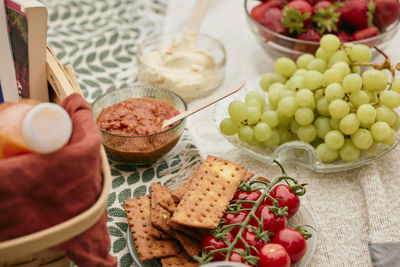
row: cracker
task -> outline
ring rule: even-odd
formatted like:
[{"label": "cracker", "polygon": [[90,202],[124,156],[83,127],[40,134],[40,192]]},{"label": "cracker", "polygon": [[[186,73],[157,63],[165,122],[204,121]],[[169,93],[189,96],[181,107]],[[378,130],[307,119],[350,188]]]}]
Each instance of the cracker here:
[{"label": "cracker", "polygon": [[150,235],[151,230],[150,211],[150,195],[147,195],[136,198],[131,198],[124,201],[124,206],[134,243],[140,260],[145,261],[150,259],[177,255],[180,251],[176,242],[171,240],[157,240]]},{"label": "cracker", "polygon": [[150,219],[152,226],[160,230],[169,235],[173,236],[173,233],[169,225],[170,220],[171,218],[171,214],[157,203],[153,196],[151,198],[151,214]]},{"label": "cracker", "polygon": [[189,227],[178,224],[170,221],[168,225],[173,229],[181,232],[199,241],[201,241],[203,238],[205,234],[199,231],[201,229]]},{"label": "cracker", "polygon": [[168,257],[161,259],[162,266],[165,267],[173,267],[177,266],[184,267],[194,267],[199,266],[199,264],[191,259],[189,257],[185,252],[182,252],[176,256]]},{"label": "cracker", "polygon": [[243,180],[247,180],[253,176],[247,169],[240,165],[213,156],[209,156],[200,166],[190,185],[190,189],[183,197],[171,219],[172,222],[187,226],[208,229],[213,229],[217,227],[230,201],[233,197],[238,187]]},{"label": "cracker", "polygon": [[173,191],[172,196],[175,200],[178,204],[183,197],[185,193],[189,190],[190,186],[191,183],[194,177],[196,177],[200,167],[200,163],[199,165],[197,165],[191,177],[189,178],[184,182],[175,190]]},{"label": "cracker", "polygon": [[171,236],[159,230],[152,226],[150,231],[150,235],[157,239],[172,239]]},{"label": "cracker", "polygon": [[192,238],[178,231],[176,231],[175,234],[176,239],[178,240],[187,254],[192,258],[195,256],[198,256],[201,250],[201,246],[199,241]]},{"label": "cracker", "polygon": [[161,185],[157,183],[153,183],[151,186],[152,195],[152,199],[154,199],[156,203],[163,207],[165,209],[172,213],[174,212],[177,206],[177,204],[171,194],[171,192],[169,188]]}]

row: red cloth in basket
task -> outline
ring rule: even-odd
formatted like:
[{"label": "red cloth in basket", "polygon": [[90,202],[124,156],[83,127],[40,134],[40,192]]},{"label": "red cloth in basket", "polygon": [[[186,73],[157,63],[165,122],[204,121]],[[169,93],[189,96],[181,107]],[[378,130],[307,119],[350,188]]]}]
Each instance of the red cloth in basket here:
[{"label": "red cloth in basket", "polygon": [[[61,104],[71,116],[73,124],[73,133],[69,144],[60,150],[50,154],[41,155],[37,154],[31,154],[0,160],[0,242],[32,233],[48,228],[71,218],[85,211],[95,203],[102,190],[102,167],[100,150],[101,144],[101,136],[95,123],[89,104],[78,94],[73,94],[66,98]],[[68,241],[56,246],[55,249],[66,251],[68,256],[79,266],[117,266],[116,259],[109,254],[110,239],[106,225],[107,215],[105,211],[98,222],[85,232]]]}]

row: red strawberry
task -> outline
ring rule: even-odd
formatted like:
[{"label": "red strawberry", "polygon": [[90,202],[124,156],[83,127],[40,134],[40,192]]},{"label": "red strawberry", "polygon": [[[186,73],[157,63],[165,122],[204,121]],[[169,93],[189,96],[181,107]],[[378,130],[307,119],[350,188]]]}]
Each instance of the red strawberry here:
[{"label": "red strawberry", "polygon": [[283,12],[284,16],[282,21],[283,23],[289,31],[291,33],[295,32],[300,33],[304,32],[306,27],[310,24],[313,12],[312,7],[309,3],[303,0],[294,0],[286,5]]},{"label": "red strawberry", "polygon": [[[315,1],[316,0],[303,0],[301,1],[306,1],[307,2],[311,5],[313,5]],[[290,0],[287,2],[291,2],[294,0]]]},{"label": "red strawberry", "polygon": [[281,2],[277,0],[270,0],[272,1],[265,2],[254,7],[251,11],[251,15],[255,20],[259,21],[259,20],[263,13],[265,13],[268,9],[273,8],[281,8]]},{"label": "red strawberry", "polygon": [[344,31],[340,31],[336,34],[339,39],[342,43],[349,42],[352,40],[352,39],[349,33],[348,33]]},{"label": "red strawberry", "polygon": [[379,33],[379,32],[378,28],[374,27],[370,27],[360,30],[359,30],[353,33],[352,38],[353,41],[356,41],[373,37],[378,35]]},{"label": "red strawberry", "polygon": [[376,26],[382,30],[384,29],[393,23],[399,18],[400,10],[400,5],[398,1],[399,0],[375,0],[376,4],[375,14],[375,18],[374,21]]},{"label": "red strawberry", "polygon": [[264,12],[263,14],[260,18],[259,21],[263,26],[271,30],[280,34],[286,34],[286,29],[284,25],[282,23],[283,13],[281,9],[277,8],[271,8]]},{"label": "red strawberry", "polygon": [[320,34],[335,32],[337,31],[340,20],[340,13],[337,7],[333,5],[328,1],[321,1],[319,2],[313,6],[313,10],[314,14],[312,18],[312,22],[317,26],[317,29]]},{"label": "red strawberry", "polygon": [[306,32],[302,33],[297,36],[297,39],[305,41],[310,41],[317,42],[317,45],[301,42],[295,42],[293,49],[304,53],[309,53],[313,54],[319,46],[319,42],[321,37],[319,33],[313,27],[309,26],[306,30]]},{"label": "red strawberry", "polygon": [[351,25],[359,29],[363,29],[372,26],[373,15],[374,15],[375,4],[373,0],[349,0],[345,2],[341,9],[342,14],[342,18]]},{"label": "red strawberry", "polygon": [[308,41],[320,42],[321,36],[317,31],[317,30],[311,27],[310,27],[308,28],[307,28],[306,32],[302,33],[297,36],[297,39]]}]

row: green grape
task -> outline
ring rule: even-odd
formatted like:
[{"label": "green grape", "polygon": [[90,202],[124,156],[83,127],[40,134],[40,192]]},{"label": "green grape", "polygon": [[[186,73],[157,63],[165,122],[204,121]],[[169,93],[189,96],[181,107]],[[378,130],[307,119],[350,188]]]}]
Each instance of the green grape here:
[{"label": "green grape", "polygon": [[266,123],[271,127],[274,127],[278,126],[279,122],[279,120],[278,113],[276,111],[272,110],[267,110],[269,111],[265,111],[262,115],[261,120],[262,121]]},{"label": "green grape", "polygon": [[280,94],[283,90],[282,88],[274,87],[275,88],[271,88],[268,93],[268,97],[269,103],[273,105],[273,106],[277,106],[279,102],[280,98]]},{"label": "green grape", "polygon": [[340,46],[340,41],[338,37],[336,35],[332,34],[325,34],[320,40],[320,47],[326,51],[331,52],[338,50]]},{"label": "green grape", "polygon": [[372,125],[375,121],[376,115],[376,111],[374,107],[372,105],[368,104],[364,104],[359,107],[358,108],[356,113],[357,115],[357,117],[360,122],[361,123],[367,125]]},{"label": "green grape", "polygon": [[274,106],[268,103],[268,104],[265,105],[263,110],[264,112],[267,111],[271,111],[276,109]]},{"label": "green grape", "polygon": [[294,91],[297,89],[299,89],[303,88],[303,84],[304,78],[302,76],[296,75],[298,76],[293,76],[287,81],[285,85],[287,88],[288,89]]},{"label": "green grape", "polygon": [[370,127],[371,134],[374,140],[380,142],[382,142],[389,137],[391,130],[390,126],[385,122],[381,121],[379,121],[375,123]]},{"label": "green grape", "polygon": [[341,119],[349,113],[350,109],[348,103],[341,99],[334,99],[334,100],[330,102],[328,109],[329,109],[329,113],[333,118],[337,119]]},{"label": "green grape", "polygon": [[369,97],[367,93],[363,90],[359,90],[361,91],[355,92],[350,94],[349,99],[353,106],[357,108],[363,104],[368,104],[369,102]]},{"label": "green grape", "polygon": [[246,120],[248,117],[247,105],[244,103],[240,101],[233,101],[229,104],[228,108],[228,112],[230,116],[235,122],[239,123]]},{"label": "green grape", "polygon": [[296,94],[295,91],[294,91],[287,89],[286,90],[282,90],[280,93],[280,99],[282,99],[286,97],[287,96],[295,97]]},{"label": "green grape", "polygon": [[297,105],[301,107],[309,107],[313,104],[314,100],[314,96],[312,91],[308,89],[301,89],[296,93],[295,98]]},{"label": "green grape", "polygon": [[391,145],[395,143],[397,139],[397,135],[395,131],[392,129],[390,130],[390,134],[388,138],[381,142],[387,145]]},{"label": "green grape", "polygon": [[251,99],[246,99],[246,103],[245,103],[247,106],[248,107],[252,106],[255,107],[261,111],[263,108],[263,107],[258,100],[254,98],[249,98]]},{"label": "green grape", "polygon": [[340,131],[336,130],[331,130],[333,131],[328,132],[325,137],[325,143],[328,147],[329,148],[333,150],[338,150],[343,146],[344,142],[345,139],[343,134]]},{"label": "green grape", "polygon": [[330,67],[332,68],[341,70],[341,71],[343,75],[344,76],[345,76],[351,73],[351,70],[349,66],[346,62],[340,61],[339,61],[335,63]]},{"label": "green grape", "polygon": [[315,91],[314,94],[314,100],[317,101],[324,96],[324,91],[323,89],[319,89]]},{"label": "green grape", "polygon": [[299,76],[304,77],[305,75],[308,71],[305,69],[297,69],[293,75],[294,76]]},{"label": "green grape", "polygon": [[301,127],[296,121],[297,120],[293,120],[290,126],[290,130],[293,134],[297,134],[298,129]]},{"label": "green grape", "polygon": [[378,95],[378,93],[367,91],[365,91],[369,98],[369,102],[374,104],[379,102]]},{"label": "green grape", "polygon": [[306,69],[309,62],[315,58],[313,55],[309,54],[304,54],[300,56],[299,56],[296,61],[297,67],[300,69]]},{"label": "green grape", "polygon": [[396,107],[400,106],[400,95],[398,92],[391,90],[386,90],[381,93],[379,98],[382,104],[392,109],[396,108]]},{"label": "green grape", "polygon": [[269,88],[269,90],[270,90],[274,88],[278,88],[284,90],[282,89],[287,89],[285,85],[283,83],[277,82],[272,84],[271,84]]},{"label": "green grape", "polygon": [[258,141],[256,138],[252,138],[251,140],[247,142],[249,145],[256,146],[260,147],[263,143]]},{"label": "green grape", "polygon": [[295,99],[291,96],[287,96],[285,97],[279,101],[278,106],[278,112],[286,116],[291,117],[293,116],[298,108],[298,104],[297,106]]},{"label": "green grape", "polygon": [[393,81],[391,87],[392,90],[398,93],[400,93],[400,79],[397,79]]},{"label": "green grape", "polygon": [[265,99],[263,95],[257,91],[251,91],[247,93],[245,97],[245,101],[246,105],[248,100],[249,101],[251,99],[255,99],[259,102],[262,107],[264,107],[266,103]]},{"label": "green grape", "polygon": [[329,103],[326,97],[321,97],[317,102],[316,107],[317,111],[322,115],[325,116],[329,116]]},{"label": "green grape", "polygon": [[395,123],[391,126],[395,131],[398,131],[400,128],[400,118],[398,114],[397,115],[397,111],[396,113],[395,111],[396,117]]},{"label": "green grape", "polygon": [[226,118],[222,120],[219,126],[220,129],[223,134],[226,135],[230,136],[235,134],[238,133],[239,129],[239,127],[237,123],[230,118]]},{"label": "green grape", "polygon": [[376,121],[383,121],[387,123],[391,126],[395,123],[396,119],[396,115],[394,111],[393,111],[389,108],[385,106],[381,106],[377,108],[376,109]]},{"label": "green grape", "polygon": [[[334,130],[339,130],[340,128],[340,124],[341,120],[337,119],[330,117],[332,118],[329,118],[330,127]],[[348,116],[347,114],[345,117]]]},{"label": "green grape", "polygon": [[271,85],[278,82],[283,83],[287,82],[286,81],[286,78],[276,73],[265,73],[261,78],[259,84],[261,88],[265,91],[269,91],[268,90],[270,86]]},{"label": "green grape", "polygon": [[356,114],[352,113],[351,113],[347,115],[342,119],[341,119],[339,124],[339,128],[341,132],[347,135],[351,135],[355,133],[359,128],[360,124],[360,122],[357,117]]},{"label": "green grape", "polygon": [[280,132],[280,144],[282,144],[293,140],[294,138],[292,134],[287,130],[283,129],[280,129],[279,134]]},{"label": "green grape", "polygon": [[376,92],[382,91],[386,88],[388,83],[388,79],[386,73],[382,71],[374,69],[370,69],[366,71],[365,71],[362,76],[363,86],[364,89],[369,91]]},{"label": "green grape", "polygon": [[345,91],[351,93],[355,93],[361,90],[362,86],[362,79],[360,75],[355,73],[353,73],[346,75],[343,79],[342,84]]},{"label": "green grape", "polygon": [[297,136],[299,139],[300,140],[307,143],[311,143],[316,137],[316,129],[314,125],[310,125],[306,126],[302,126],[298,128],[297,132]]},{"label": "green grape", "polygon": [[333,52],[329,52],[325,50],[321,47],[319,47],[316,51],[315,56],[318,58],[322,59],[326,61],[329,61],[330,58],[333,54]]},{"label": "green grape", "polygon": [[325,139],[326,134],[330,131],[331,131],[330,121],[329,118],[321,116],[315,119],[314,124],[316,128],[316,133],[319,138],[324,139]]},{"label": "green grape", "polygon": [[346,139],[343,146],[342,147],[339,152],[342,159],[347,162],[357,161],[360,155],[360,150],[355,147],[352,143],[350,139]]},{"label": "green grape", "polygon": [[361,149],[367,149],[372,145],[373,141],[372,135],[371,135],[370,131],[366,129],[360,128],[352,135],[351,136],[352,143],[353,143],[356,148]]},{"label": "green grape", "polygon": [[325,90],[325,95],[326,99],[330,102],[336,99],[343,99],[345,95],[345,92],[343,87],[338,83],[332,83],[328,85]]},{"label": "green grape", "polygon": [[274,62],[274,68],[276,72],[277,73],[285,77],[291,77],[294,72],[295,72],[297,68],[296,63],[292,60],[286,57],[281,57]]},{"label": "green grape", "polygon": [[331,162],[335,160],[339,157],[339,155],[338,151],[330,149],[325,143],[320,143],[316,148],[316,152],[318,156],[322,162],[327,163]]},{"label": "green grape", "polygon": [[244,142],[250,142],[253,138],[254,131],[253,130],[250,126],[244,126],[239,129],[238,134],[239,139]]},{"label": "green grape", "polygon": [[260,120],[261,116],[261,112],[259,108],[253,106],[249,106],[247,110],[248,110],[248,123],[251,124],[255,124]]},{"label": "green grape", "polygon": [[375,151],[377,147],[378,142],[377,144],[377,142],[373,142],[373,144],[365,151],[372,152],[370,153],[375,152]]},{"label": "green grape", "polygon": [[263,142],[267,140],[271,137],[271,130],[270,126],[267,123],[261,122],[254,127],[254,135],[255,139],[261,142]]},{"label": "green grape", "polygon": [[318,58],[314,58],[316,59],[311,60],[307,66],[307,69],[310,70],[314,70],[319,72],[322,73],[327,69],[327,64],[325,60]]},{"label": "green grape", "polygon": [[314,112],[309,108],[299,108],[295,113],[295,120],[299,125],[304,126],[308,125],[312,123],[314,119]]},{"label": "green grape", "polygon": [[336,68],[329,68],[331,69],[327,69],[323,74],[323,85],[326,86],[332,83],[341,83],[343,79],[343,75],[344,76],[341,70]]},{"label": "green grape", "polygon": [[280,133],[278,129],[272,129],[271,132],[271,137],[264,142],[265,145],[270,146],[278,146],[280,143]]},{"label": "green grape", "polygon": [[362,73],[361,72],[361,70],[360,66],[352,66],[352,72],[358,74]]},{"label": "green grape", "polygon": [[293,117],[289,117],[282,114],[283,113],[278,112],[278,117],[280,124],[278,125],[282,126],[286,126],[288,127],[291,123],[293,121]]},{"label": "green grape", "polygon": [[346,63],[349,64],[349,59],[346,53],[342,50],[337,50],[331,57],[328,63],[328,67],[330,68],[331,67],[336,63],[341,61]]},{"label": "green grape", "polygon": [[361,44],[357,44],[353,46],[349,52],[349,55],[351,59],[351,60],[355,61],[359,63],[364,63],[370,61],[372,57],[372,53],[370,48],[368,46]]},{"label": "green grape", "polygon": [[323,82],[323,77],[322,73],[319,72],[314,70],[311,70],[307,72],[307,73],[304,77],[303,84],[305,89],[306,88],[307,88],[313,91],[321,87]]}]

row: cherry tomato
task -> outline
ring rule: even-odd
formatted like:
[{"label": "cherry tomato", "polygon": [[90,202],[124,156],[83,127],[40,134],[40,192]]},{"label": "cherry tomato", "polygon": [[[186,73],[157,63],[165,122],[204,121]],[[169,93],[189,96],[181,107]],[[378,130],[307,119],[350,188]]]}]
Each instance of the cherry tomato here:
[{"label": "cherry tomato", "polygon": [[[248,191],[250,192],[242,191],[237,191],[233,199],[234,200],[243,200],[254,201],[258,200],[262,193],[261,191],[257,190],[255,191]],[[254,204],[250,203],[242,203],[242,208],[252,208]]]},{"label": "cherry tomato", "polygon": [[[287,213],[288,211],[288,218],[291,218],[298,210],[300,206],[300,200],[298,196],[296,194],[291,191],[290,187],[284,184],[279,184],[272,189],[269,194],[273,198],[277,199],[279,207],[283,207],[287,206],[288,208]],[[270,205],[272,205],[272,200],[268,198],[265,199],[265,204]]]},{"label": "cherry tomato", "polygon": [[291,260],[291,263],[295,263],[299,261],[305,254],[306,253],[307,243],[305,239],[301,233],[291,228],[287,227],[280,229],[275,235],[272,242],[275,243],[282,245],[285,248],[289,255]]},{"label": "cherry tomato", "polygon": [[[236,262],[243,263],[243,264],[251,266],[248,262],[244,261],[242,255],[234,251],[232,251],[231,255],[229,257],[228,261],[232,262]],[[237,250],[241,250],[241,251],[245,252],[245,250],[240,248],[237,248]]]},{"label": "cherry tomato", "polygon": [[[285,216],[278,216],[273,213],[270,209],[271,206],[267,205],[262,205],[256,210],[255,215],[261,220],[262,217],[263,229],[265,231],[273,232],[274,233],[283,228],[287,226],[287,217]],[[258,225],[254,219],[253,218],[252,224]]]},{"label": "cherry tomato", "polygon": [[[258,250],[256,251],[260,250],[261,247],[267,243],[267,242],[261,239],[258,239],[256,235],[251,229],[247,228],[245,228],[242,234],[243,239],[246,241],[249,246],[253,246]],[[239,239],[237,245],[235,245],[239,248],[243,248],[244,249],[246,248],[244,243]],[[259,253],[255,252],[254,254],[255,256]],[[251,254],[253,254],[252,251]]]},{"label": "cherry tomato", "polygon": [[260,267],[289,267],[291,263],[289,255],[283,246],[279,244],[267,243],[260,249],[258,257],[259,257],[259,261],[257,262],[257,266]]},{"label": "cherry tomato", "polygon": [[[247,211],[239,211],[239,212],[235,214],[231,213],[225,213],[223,217],[226,221],[223,225],[227,225],[239,223],[243,222],[246,218],[249,212]],[[239,226],[235,226],[230,232],[234,234],[235,235],[239,230]]]},{"label": "cherry tomato", "polygon": [[[207,233],[203,239],[201,243],[201,249],[202,251],[205,247],[207,253],[208,253],[212,250],[221,249],[221,248],[225,248],[227,247],[226,243],[222,240],[215,237],[209,233]],[[215,261],[224,260],[225,258],[226,253],[224,252],[214,253],[213,261]],[[225,236],[229,242],[233,242],[234,237],[229,231]],[[206,247],[210,247],[208,248],[206,248]]]}]

